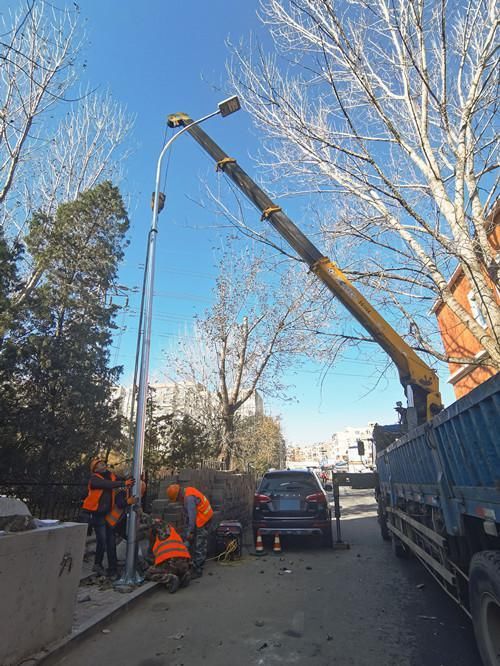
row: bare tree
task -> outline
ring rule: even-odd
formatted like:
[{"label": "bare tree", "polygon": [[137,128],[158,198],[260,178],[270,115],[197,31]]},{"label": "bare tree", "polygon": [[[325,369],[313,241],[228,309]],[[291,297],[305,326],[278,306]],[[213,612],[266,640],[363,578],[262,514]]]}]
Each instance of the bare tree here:
[{"label": "bare tree", "polygon": [[270,416],[263,415],[246,417],[236,420],[234,457],[243,469],[251,465],[259,475],[265,473],[270,467],[281,468],[285,461],[285,442],[279,418],[274,418]]},{"label": "bare tree", "polygon": [[74,201],[81,192],[93,188],[99,181],[112,179],[118,181],[122,162],[130,155],[130,151],[122,146],[132,129],[134,120],[126,111],[122,105],[114,101],[109,93],[101,94],[87,92],[78,103],[72,105],[61,121],[50,143],[49,149],[43,152],[40,159],[36,161],[34,177],[38,176],[36,188],[24,183],[25,198],[30,210],[41,210],[48,215],[52,215],[60,202]]},{"label": "bare tree", "polygon": [[218,421],[222,428],[219,456],[229,464],[233,453],[235,425],[235,417],[242,405],[252,397],[257,389],[267,395],[284,397],[287,392],[282,380],[284,370],[313,350],[311,329],[321,328],[318,322],[324,319],[319,313],[323,306],[318,294],[318,287],[312,278],[304,288],[302,275],[299,280],[293,271],[287,270],[280,277],[269,270],[263,259],[250,251],[244,256],[236,256],[227,250],[220,263],[220,270],[215,289],[215,303],[205,316],[196,321],[191,336],[180,338],[176,352],[168,355],[167,370],[178,379],[193,382],[204,387],[211,396],[212,421]]},{"label": "bare tree", "polygon": [[[118,103],[114,102],[109,94],[103,95],[87,94],[78,104],[72,105],[57,128],[55,135],[46,148],[39,153],[29,169],[25,169],[20,177],[24,213],[22,220],[27,221],[35,211],[43,212],[47,221],[46,237],[51,237],[51,228],[55,212],[60,204],[76,200],[81,192],[91,189],[104,180],[119,181],[121,165],[130,152],[123,145],[133,126],[133,120]],[[15,300],[18,306],[24,301],[38,283],[47,267],[44,263],[32,263],[28,258],[29,267],[23,285]],[[23,237],[24,224],[18,227],[18,237]]]},{"label": "bare tree", "polygon": [[[292,189],[320,195],[336,213],[336,220],[322,226],[337,253],[349,257],[345,272],[366,285],[373,299],[401,314],[414,344],[441,360],[463,363],[478,362],[468,357],[447,357],[433,340],[427,311],[436,298],[444,302],[488,352],[486,363],[500,370],[500,309],[497,290],[498,260],[489,242],[489,214],[498,194],[497,161],[498,138],[494,122],[498,107],[498,15],[495,0],[465,0],[455,3],[439,0],[261,0],[261,18],[271,32],[277,53],[268,55],[256,44],[235,46],[229,70],[231,82],[267,138],[260,164],[278,178],[286,177]],[[485,328],[455,299],[448,282],[457,266],[462,269],[488,324]]]},{"label": "bare tree", "polygon": [[76,78],[75,62],[81,43],[77,35],[77,13],[73,10],[58,10],[41,2],[30,1],[15,14],[1,14],[0,47],[2,51],[0,62],[1,97],[0,120],[0,204],[4,203],[13,185],[17,171],[32,158],[38,148],[45,139],[41,118],[64,97]]},{"label": "bare tree", "polygon": [[[51,225],[58,206],[76,199],[81,192],[93,188],[99,182],[119,179],[121,164],[128,154],[123,145],[133,125],[133,120],[120,105],[113,101],[109,93],[99,94],[88,90],[72,100],[67,95],[77,79],[83,40],[79,30],[79,13],[76,7],[62,9],[41,0],[37,3],[27,2],[24,9],[15,14],[4,15],[0,39],[3,56],[0,60],[1,103],[0,116],[0,220],[9,237],[23,242],[28,222],[35,212],[43,213],[47,222],[47,239],[51,238]],[[24,252],[24,279],[13,301],[19,307],[40,280],[47,266],[33,261],[29,253]]]}]

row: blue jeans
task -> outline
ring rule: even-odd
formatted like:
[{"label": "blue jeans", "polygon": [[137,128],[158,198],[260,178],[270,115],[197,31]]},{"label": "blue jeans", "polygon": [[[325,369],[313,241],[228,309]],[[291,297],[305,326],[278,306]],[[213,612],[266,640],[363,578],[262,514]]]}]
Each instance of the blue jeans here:
[{"label": "blue jeans", "polygon": [[104,554],[107,553],[108,571],[116,571],[117,567],[117,559],[115,537],[114,531],[105,520],[104,514],[92,513],[90,519],[90,524],[94,530],[96,537],[96,543],[95,564],[101,566],[103,565]]}]

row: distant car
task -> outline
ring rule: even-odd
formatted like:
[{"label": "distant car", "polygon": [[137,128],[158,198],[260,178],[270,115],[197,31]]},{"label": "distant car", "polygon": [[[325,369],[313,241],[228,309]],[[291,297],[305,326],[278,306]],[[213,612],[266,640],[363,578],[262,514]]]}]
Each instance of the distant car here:
[{"label": "distant car", "polygon": [[262,536],[275,534],[286,535],[291,534],[309,536],[320,535],[325,546],[332,546],[331,514],[327,495],[315,473],[310,470],[279,470],[267,472],[262,479],[254,496],[253,519],[253,525],[254,537],[259,532]]}]

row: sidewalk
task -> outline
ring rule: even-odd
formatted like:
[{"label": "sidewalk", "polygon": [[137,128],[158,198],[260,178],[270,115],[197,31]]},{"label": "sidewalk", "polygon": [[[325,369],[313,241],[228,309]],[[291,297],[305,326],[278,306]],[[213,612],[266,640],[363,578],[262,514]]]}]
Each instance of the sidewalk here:
[{"label": "sidewalk", "polygon": [[[40,664],[48,666],[57,662],[63,655],[71,650],[79,640],[95,631],[106,630],[113,618],[121,612],[125,611],[139,598],[151,593],[158,587],[158,583],[146,582],[130,591],[119,591],[111,582],[104,578],[99,579],[92,572],[94,548],[95,541],[89,539],[87,550],[82,565],[81,581],[74,610],[72,632],[59,641],[49,645],[42,651],[21,662],[20,666],[34,666]],[[121,542],[117,549],[120,569],[124,564],[126,542]],[[143,542],[145,548],[148,542]]]},{"label": "sidewalk", "polygon": [[[118,588],[114,588],[111,582],[104,578],[98,580],[92,572],[95,548],[95,540],[91,538],[87,540],[87,548],[82,565],[81,579],[74,610],[72,630],[70,634],[59,641],[49,645],[42,651],[24,660],[17,666],[54,666],[66,655],[71,653],[79,641],[95,632],[112,630],[112,620],[119,614],[128,610],[138,599],[161,589],[166,592],[160,583],[146,582],[129,592],[120,592]],[[248,528],[244,534],[243,543],[245,550],[253,551],[253,535]],[[120,569],[124,566],[126,542],[122,541],[117,547],[117,552]],[[140,544],[142,552],[146,552],[148,540],[142,540]]]}]

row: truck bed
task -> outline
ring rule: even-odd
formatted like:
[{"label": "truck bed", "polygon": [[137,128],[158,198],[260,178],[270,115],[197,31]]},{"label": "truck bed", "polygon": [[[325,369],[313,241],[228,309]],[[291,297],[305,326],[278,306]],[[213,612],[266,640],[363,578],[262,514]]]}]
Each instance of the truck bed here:
[{"label": "truck bed", "polygon": [[391,494],[393,502],[399,497],[436,506],[449,502],[454,505],[455,511],[500,522],[500,373],[444,410],[428,423],[417,428],[402,437],[377,454],[377,466],[381,491]]}]

